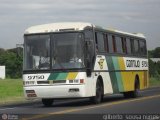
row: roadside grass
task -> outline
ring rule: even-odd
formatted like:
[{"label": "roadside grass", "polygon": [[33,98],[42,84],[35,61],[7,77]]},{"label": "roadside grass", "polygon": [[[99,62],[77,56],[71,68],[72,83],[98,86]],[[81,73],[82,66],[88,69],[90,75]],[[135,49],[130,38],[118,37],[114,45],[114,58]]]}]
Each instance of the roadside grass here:
[{"label": "roadside grass", "polygon": [[7,79],[3,80],[0,80],[0,104],[6,104],[11,103],[15,102],[14,103],[22,101],[25,101],[23,94],[23,83],[22,79]]},{"label": "roadside grass", "polygon": [[[22,79],[6,79],[4,80],[0,80],[0,105],[4,104],[17,103],[21,102],[25,102],[28,100],[25,100],[23,92],[23,83]],[[149,81],[150,85],[148,86],[152,87],[156,86],[160,86],[160,78],[151,77]]]},{"label": "roadside grass", "polygon": [[149,86],[151,87],[156,86],[160,86],[160,77],[152,77],[150,78],[149,79]]}]

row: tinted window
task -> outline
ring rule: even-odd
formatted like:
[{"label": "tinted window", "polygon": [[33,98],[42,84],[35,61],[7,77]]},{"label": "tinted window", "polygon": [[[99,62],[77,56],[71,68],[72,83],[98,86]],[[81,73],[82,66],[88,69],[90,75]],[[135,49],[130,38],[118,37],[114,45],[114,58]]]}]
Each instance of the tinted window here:
[{"label": "tinted window", "polygon": [[121,37],[116,37],[116,47],[117,53],[122,53],[122,42]]},{"label": "tinted window", "polygon": [[116,36],[112,35],[112,39],[113,47],[113,52],[117,52],[116,46],[115,37]]},{"label": "tinted window", "polygon": [[138,40],[134,40],[134,52],[135,54],[139,54],[139,41]]},{"label": "tinted window", "polygon": [[127,54],[130,54],[131,52],[131,43],[129,37],[128,39],[127,37],[126,42]]},{"label": "tinted window", "polygon": [[140,51],[141,55],[146,55],[146,45],[145,41],[139,41],[140,45]]},{"label": "tinted window", "polygon": [[122,37],[121,36],[122,47],[122,51],[123,53],[127,53],[126,40],[126,38]]},{"label": "tinted window", "polygon": [[100,52],[104,52],[105,51],[104,46],[104,37],[103,33],[96,33],[97,35],[96,34],[97,38],[98,50]]},{"label": "tinted window", "polygon": [[35,70],[50,69],[50,36],[48,35],[31,35],[29,36],[25,36],[25,46],[24,50],[25,54],[24,59],[24,69],[27,70]]},{"label": "tinted window", "polygon": [[108,52],[109,52],[108,39],[108,35],[106,35],[108,34],[104,35],[104,43],[105,51]]},{"label": "tinted window", "polygon": [[108,35],[108,39],[109,51],[111,53],[113,53],[113,46],[112,39],[112,35]]},{"label": "tinted window", "polygon": [[134,54],[134,39],[130,39],[131,47],[131,54]]}]

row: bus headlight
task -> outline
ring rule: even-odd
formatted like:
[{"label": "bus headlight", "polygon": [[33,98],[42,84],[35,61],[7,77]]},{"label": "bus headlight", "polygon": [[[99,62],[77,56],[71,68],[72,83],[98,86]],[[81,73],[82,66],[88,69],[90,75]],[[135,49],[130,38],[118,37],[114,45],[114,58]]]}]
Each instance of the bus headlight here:
[{"label": "bus headlight", "polygon": [[24,81],[23,84],[26,85],[34,85],[35,83],[35,81]]}]

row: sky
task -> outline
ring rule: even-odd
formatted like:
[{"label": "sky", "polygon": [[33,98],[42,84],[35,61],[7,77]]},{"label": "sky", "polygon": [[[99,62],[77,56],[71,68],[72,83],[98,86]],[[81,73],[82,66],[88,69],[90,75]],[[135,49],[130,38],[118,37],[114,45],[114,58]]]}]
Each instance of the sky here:
[{"label": "sky", "polygon": [[160,0],[0,0],[0,48],[8,49],[16,47],[16,44],[23,44],[23,36],[25,29],[31,26],[42,24],[58,22],[70,22],[74,21],[83,22],[89,22],[95,24],[104,28],[113,29],[134,33],[142,33],[146,36],[147,44],[148,49],[153,49],[156,47],[160,47]]}]

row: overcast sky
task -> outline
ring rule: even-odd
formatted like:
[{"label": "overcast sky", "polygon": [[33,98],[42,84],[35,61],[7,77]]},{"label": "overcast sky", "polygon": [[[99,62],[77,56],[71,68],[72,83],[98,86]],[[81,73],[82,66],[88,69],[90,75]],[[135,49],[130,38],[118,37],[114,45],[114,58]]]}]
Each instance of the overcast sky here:
[{"label": "overcast sky", "polygon": [[77,21],[90,22],[97,25],[101,26],[105,28],[112,28],[128,32],[136,33],[135,32],[146,34],[148,45],[148,49],[153,49],[156,47],[160,47],[160,0],[0,0],[0,48],[4,48],[7,49],[16,47],[16,44],[23,43],[23,34],[26,28],[35,25],[56,22],[73,21]]}]

